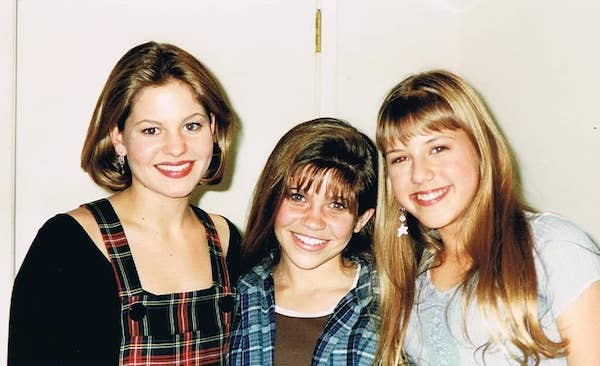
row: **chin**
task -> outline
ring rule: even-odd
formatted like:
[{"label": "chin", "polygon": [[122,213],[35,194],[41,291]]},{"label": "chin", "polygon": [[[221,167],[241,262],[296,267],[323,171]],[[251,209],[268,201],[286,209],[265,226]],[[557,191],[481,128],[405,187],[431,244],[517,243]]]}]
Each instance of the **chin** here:
[{"label": "chin", "polygon": [[433,229],[437,230],[442,229],[448,225],[449,225],[449,223],[445,221],[435,220],[422,220],[424,221],[419,220],[420,223],[424,226],[429,229]]},{"label": "chin", "polygon": [[298,261],[294,261],[294,265],[298,268],[302,270],[313,270],[321,266],[324,262],[316,262],[306,261],[296,260]]},{"label": "chin", "polygon": [[165,192],[164,195],[169,197],[172,198],[188,198],[192,194],[193,190],[191,191],[181,191],[169,192]]}]

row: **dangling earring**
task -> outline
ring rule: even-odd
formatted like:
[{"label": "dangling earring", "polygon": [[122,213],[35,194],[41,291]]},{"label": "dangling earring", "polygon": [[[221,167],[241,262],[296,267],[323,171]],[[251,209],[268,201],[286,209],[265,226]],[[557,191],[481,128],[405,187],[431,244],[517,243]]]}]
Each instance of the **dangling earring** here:
[{"label": "dangling earring", "polygon": [[408,235],[408,227],[406,224],[407,219],[405,213],[405,209],[401,207],[400,219],[399,217],[400,224],[397,230],[397,237],[401,238],[404,235]]},{"label": "dangling earring", "polygon": [[120,174],[125,174],[125,168],[124,170],[125,162],[125,155],[118,155],[117,160],[117,162],[119,166],[119,170]]}]

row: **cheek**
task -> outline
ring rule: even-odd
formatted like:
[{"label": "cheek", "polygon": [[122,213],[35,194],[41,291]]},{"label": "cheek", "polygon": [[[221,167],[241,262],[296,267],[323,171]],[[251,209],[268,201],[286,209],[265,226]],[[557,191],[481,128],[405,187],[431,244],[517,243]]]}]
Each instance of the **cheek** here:
[{"label": "cheek", "polygon": [[211,133],[206,133],[193,139],[188,141],[189,149],[193,150],[197,155],[204,156],[212,156],[213,152],[213,141]]},{"label": "cheek", "polygon": [[478,161],[473,160],[469,161],[465,161],[461,164],[457,164],[457,168],[454,172],[456,179],[463,182],[463,186],[468,190],[473,192],[468,192],[471,194],[475,193],[479,186],[480,176],[479,165]]},{"label": "cheek", "polygon": [[125,139],[125,145],[127,152],[127,156],[129,161],[143,160],[153,153],[151,152],[155,149],[155,144],[148,142],[141,141],[134,139]]},{"label": "cheek", "polygon": [[400,174],[393,174],[389,176],[388,183],[393,193],[396,200],[402,204],[406,200],[405,196],[407,191],[407,183],[405,178]]},{"label": "cheek", "polygon": [[293,223],[298,215],[293,212],[284,201],[276,212],[274,222],[274,230],[278,230]]},{"label": "cheek", "polygon": [[346,216],[348,217],[338,217],[334,219],[329,219],[329,226],[334,233],[337,238],[341,240],[349,241],[354,232],[357,220],[351,215]]}]

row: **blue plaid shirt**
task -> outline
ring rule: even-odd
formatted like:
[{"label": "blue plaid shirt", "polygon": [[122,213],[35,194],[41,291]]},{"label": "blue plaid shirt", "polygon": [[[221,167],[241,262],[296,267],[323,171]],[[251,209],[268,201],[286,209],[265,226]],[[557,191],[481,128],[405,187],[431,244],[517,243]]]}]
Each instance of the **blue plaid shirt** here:
[{"label": "blue plaid shirt", "polygon": [[[378,294],[377,275],[373,264],[362,260],[357,286],[347,293],[336,306],[317,342],[311,365],[349,365],[372,366],[377,346],[377,329],[379,322],[377,299]],[[273,360],[275,337],[275,313],[274,286],[270,261],[266,261],[262,264],[257,266],[241,278],[238,283],[236,307],[236,320],[230,341],[229,356],[229,364],[233,366],[256,366],[273,365]]]}]

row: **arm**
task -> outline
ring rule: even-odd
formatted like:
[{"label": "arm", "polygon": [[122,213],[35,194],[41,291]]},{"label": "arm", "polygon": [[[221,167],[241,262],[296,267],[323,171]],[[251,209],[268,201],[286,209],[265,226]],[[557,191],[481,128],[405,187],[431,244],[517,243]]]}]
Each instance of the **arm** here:
[{"label": "arm", "polygon": [[600,366],[600,350],[598,346],[600,338],[600,248],[578,227],[573,223],[553,215],[543,215],[535,226],[536,238],[542,267],[539,273],[538,281],[542,281],[542,290],[551,302],[552,311],[560,337],[566,344],[567,361],[569,365]]},{"label": "arm", "polygon": [[46,360],[51,364],[59,362],[55,353],[59,344],[63,342],[61,332],[55,330],[55,324],[52,319],[59,315],[52,310],[56,307],[61,308],[61,303],[64,299],[56,298],[52,292],[52,288],[61,286],[58,271],[52,268],[52,264],[55,260],[50,249],[55,245],[51,232],[51,224],[47,223],[39,231],[22,264],[14,283],[11,300],[8,349],[8,365],[25,365],[33,363],[36,356]]},{"label": "arm", "polygon": [[598,345],[600,341],[600,281],[596,281],[579,296],[557,319],[558,328],[562,339],[567,341],[567,361],[569,366],[587,366],[600,365],[600,348]]},{"label": "arm", "polygon": [[119,302],[116,285],[110,264],[77,222],[67,215],[58,215],[47,222],[40,230],[31,246],[15,280],[11,301],[8,350],[8,366],[33,365],[108,365],[117,363],[120,340]]}]

